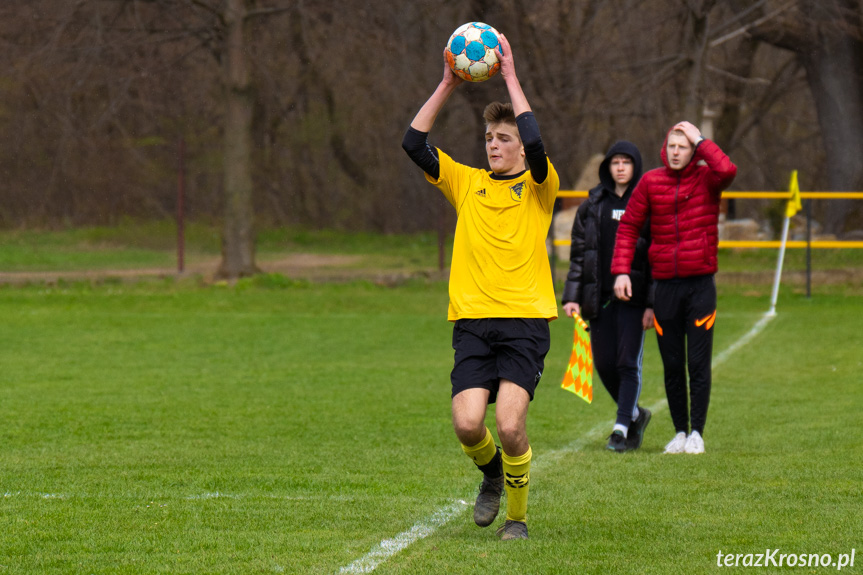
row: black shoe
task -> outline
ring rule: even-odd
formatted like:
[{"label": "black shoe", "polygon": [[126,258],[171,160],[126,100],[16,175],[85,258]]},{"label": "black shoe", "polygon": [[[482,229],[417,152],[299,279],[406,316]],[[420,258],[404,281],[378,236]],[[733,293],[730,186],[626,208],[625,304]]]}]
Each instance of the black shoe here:
[{"label": "black shoe", "polygon": [[504,478],[501,449],[496,446],[496,452],[492,459],[484,465],[476,467],[483,473],[483,481],[479,487],[479,491],[474,508],[474,522],[481,527],[486,527],[492,524],[498,514],[500,506],[500,501],[504,488]]},{"label": "black shoe", "polygon": [[528,532],[525,522],[510,520],[506,520],[503,526],[501,526],[495,533],[503,540],[528,539]]},{"label": "black shoe", "polygon": [[608,443],[606,447],[609,451],[610,450],[617,452],[626,452],[629,448],[627,445],[627,439],[620,430],[616,430],[608,437]]},{"label": "black shoe", "polygon": [[493,523],[498,514],[500,506],[500,501],[504,488],[504,475],[497,478],[490,478],[484,475],[483,481],[479,487],[479,493],[475,502],[474,511],[474,520],[477,525],[481,527],[487,527]]},{"label": "black shoe", "polygon": [[639,406],[639,416],[631,423],[629,427],[626,441],[628,449],[633,450],[640,448],[642,444],[645,430],[651,418],[652,414],[648,409]]}]

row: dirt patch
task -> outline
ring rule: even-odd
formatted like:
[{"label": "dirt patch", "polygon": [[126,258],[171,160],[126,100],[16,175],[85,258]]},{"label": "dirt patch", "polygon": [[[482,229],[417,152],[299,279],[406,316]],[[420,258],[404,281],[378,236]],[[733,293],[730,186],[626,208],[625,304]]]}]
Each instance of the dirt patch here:
[{"label": "dirt patch", "polygon": [[[435,270],[382,270],[362,266],[363,255],[351,255],[296,253],[278,259],[258,261],[258,267],[265,273],[278,273],[290,278],[312,281],[344,281],[365,280],[386,284],[398,283],[412,277],[434,277],[441,275]],[[17,284],[38,283],[55,284],[61,281],[86,281],[99,282],[110,278],[132,281],[148,278],[175,278],[199,276],[206,282],[212,281],[220,262],[219,257],[187,264],[181,274],[175,267],[123,269],[98,269],[92,270],[0,272],[0,284]]]},{"label": "dirt patch", "polygon": [[119,269],[61,271],[36,271],[14,272],[0,272],[0,284],[16,284],[39,283],[55,284],[60,281],[98,281],[110,278],[130,279],[131,280],[148,277],[162,277],[188,275],[197,275],[196,266],[191,266],[182,274],[178,273],[176,269],[160,268]]},{"label": "dirt patch", "polygon": [[[813,270],[810,278],[813,285],[838,285],[842,284],[853,285],[863,285],[863,269],[847,268],[849,269],[823,270]],[[744,272],[724,272],[720,271],[717,275],[717,281],[733,285],[762,284],[773,285],[775,271]],[[784,285],[806,285],[806,271],[783,271],[781,280]]]},{"label": "dirt patch", "polygon": [[[364,280],[387,285],[394,285],[411,278],[448,279],[448,269],[441,273],[436,268],[422,269],[379,269],[363,265],[364,255],[293,253],[276,259],[264,259],[257,264],[264,273],[278,273],[290,278],[315,282],[338,282]],[[212,282],[221,258],[215,257],[187,264],[182,275],[175,267],[124,269],[105,269],[66,271],[44,271],[0,272],[0,284],[15,284],[38,283],[55,284],[60,281],[86,281],[97,282],[113,279],[132,281],[148,278],[178,278],[199,276],[206,282]],[[836,285],[863,286],[863,269],[849,268],[844,269],[812,271],[812,285]],[[747,272],[727,272],[720,270],[716,281],[730,285],[772,285],[774,272],[770,270]],[[803,286],[806,282],[806,275],[804,271],[783,272],[782,281],[784,285]],[[565,280],[565,270],[558,266],[556,280]]]},{"label": "dirt patch", "polygon": [[300,253],[296,253],[280,259],[259,263],[259,266],[266,271],[273,272],[283,273],[295,270],[303,270],[327,268],[336,268],[357,267],[362,261],[362,256],[354,255],[316,254]]}]

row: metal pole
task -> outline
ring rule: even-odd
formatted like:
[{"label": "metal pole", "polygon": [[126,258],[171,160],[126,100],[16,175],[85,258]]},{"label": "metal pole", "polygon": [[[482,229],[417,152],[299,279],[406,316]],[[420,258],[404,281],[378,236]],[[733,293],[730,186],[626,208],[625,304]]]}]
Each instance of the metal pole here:
[{"label": "metal pole", "polygon": [[777,266],[775,273],[773,288],[772,292],[770,308],[767,315],[772,316],[776,315],[775,308],[777,302],[785,251],[789,228],[790,219],[787,215],[784,219],[782,235]]},{"label": "metal pole", "polygon": [[185,167],[184,163],[185,149],[185,142],[181,136],[178,143],[178,184],[177,207],[177,270],[181,275],[184,271],[184,205],[185,183]]},{"label": "metal pole", "polygon": [[808,199],[806,206],[806,235],[807,239],[806,256],[806,295],[807,299],[811,299],[811,276],[812,272],[811,265],[811,249],[812,235],[811,231],[812,215],[812,205],[813,199]]}]

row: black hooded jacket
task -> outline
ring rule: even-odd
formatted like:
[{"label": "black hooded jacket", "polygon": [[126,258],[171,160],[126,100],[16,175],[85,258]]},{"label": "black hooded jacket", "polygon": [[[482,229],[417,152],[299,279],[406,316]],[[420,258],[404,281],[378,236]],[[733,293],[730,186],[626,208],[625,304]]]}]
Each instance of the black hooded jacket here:
[{"label": "black hooded jacket", "polygon": [[[611,261],[615,237],[603,237],[602,230],[609,228],[602,223],[603,203],[614,195],[615,183],[609,169],[612,156],[619,154],[625,154],[632,158],[634,166],[633,176],[623,197],[624,203],[628,201],[642,174],[642,158],[636,146],[628,141],[620,141],[611,146],[599,168],[600,184],[590,190],[588,199],[579,206],[573,225],[569,269],[562,299],[562,303],[574,302],[580,304],[582,317],[587,320],[597,317],[605,293],[612,292],[613,286],[603,286],[603,276],[609,277],[609,273],[603,274],[601,267],[603,260]],[[652,307],[653,297],[653,283],[651,278],[647,255],[649,244],[649,220],[644,226],[637,244],[630,275],[633,293],[629,304],[639,307]]]}]

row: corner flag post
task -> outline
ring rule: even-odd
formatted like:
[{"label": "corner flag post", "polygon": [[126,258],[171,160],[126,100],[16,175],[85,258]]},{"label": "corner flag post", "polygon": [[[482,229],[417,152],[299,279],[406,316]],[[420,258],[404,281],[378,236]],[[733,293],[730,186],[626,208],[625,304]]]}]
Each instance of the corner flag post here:
[{"label": "corner flag post", "polygon": [[778,262],[775,274],[771,299],[770,309],[767,314],[771,316],[776,314],[775,309],[778,297],[778,293],[785,252],[788,236],[790,220],[801,208],[800,192],[798,183],[797,170],[792,171],[789,187],[789,199],[786,207],[781,240]]}]

